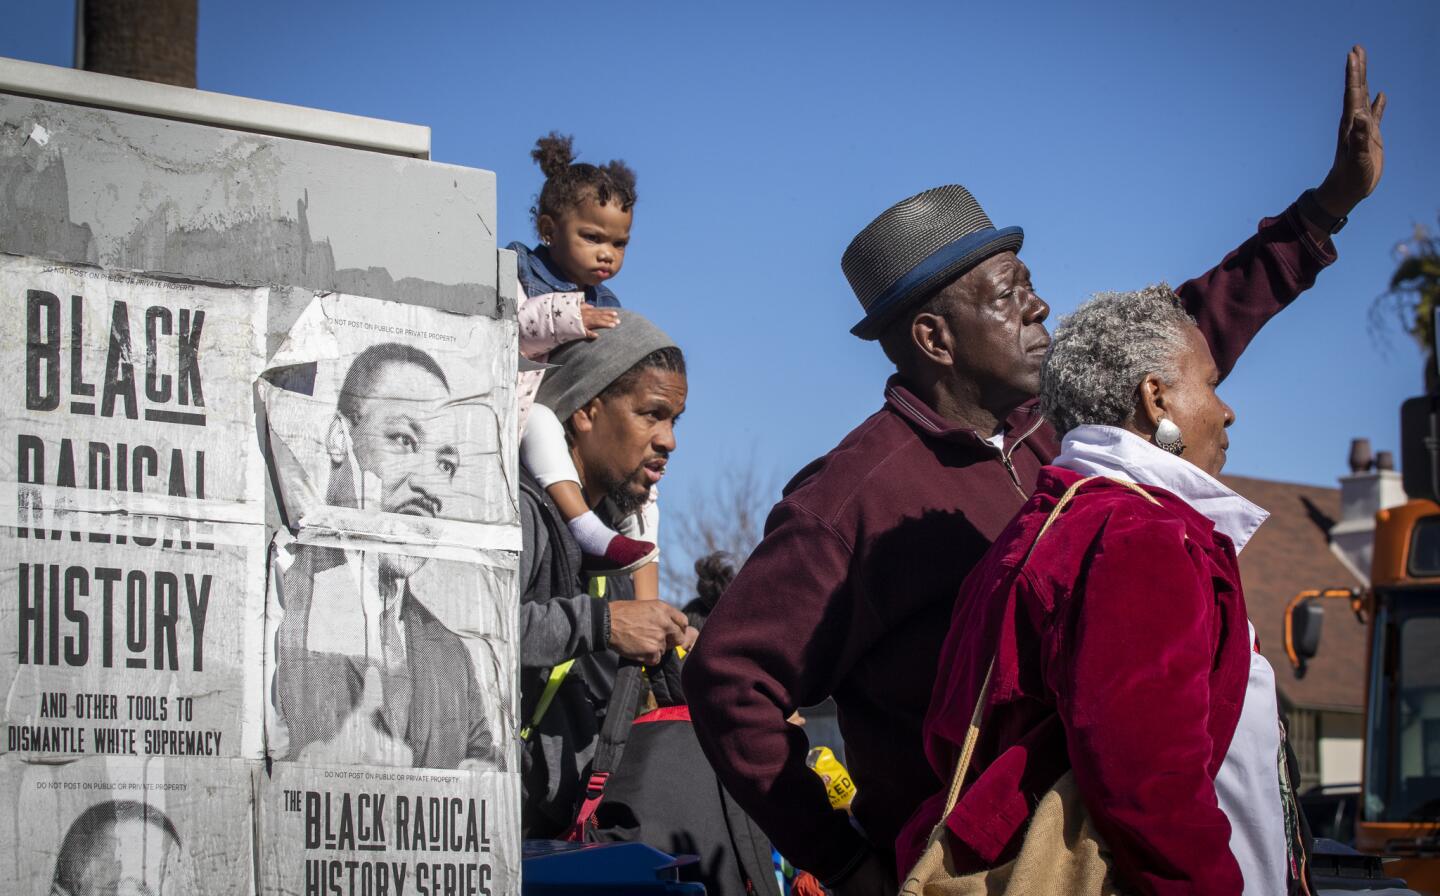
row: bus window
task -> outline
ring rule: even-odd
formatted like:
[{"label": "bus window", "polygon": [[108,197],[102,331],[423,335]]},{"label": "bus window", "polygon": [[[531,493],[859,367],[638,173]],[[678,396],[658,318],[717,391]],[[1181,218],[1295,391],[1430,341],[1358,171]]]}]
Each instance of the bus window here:
[{"label": "bus window", "polygon": [[1422,821],[1440,819],[1440,660],[1440,615],[1411,615],[1400,622],[1397,693],[1394,704],[1396,716],[1393,730],[1396,738],[1394,784],[1396,789],[1392,803],[1396,820]]},{"label": "bus window", "polygon": [[1432,516],[1417,521],[1413,529],[1407,564],[1408,575],[1412,577],[1427,577],[1440,576],[1440,517]]}]

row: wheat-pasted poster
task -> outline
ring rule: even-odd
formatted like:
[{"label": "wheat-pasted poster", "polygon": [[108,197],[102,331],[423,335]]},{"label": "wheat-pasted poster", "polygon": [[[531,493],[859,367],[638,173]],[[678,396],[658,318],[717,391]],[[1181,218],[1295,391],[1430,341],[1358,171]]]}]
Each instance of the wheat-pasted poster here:
[{"label": "wheat-pasted poster", "polygon": [[42,896],[90,896],[94,894],[149,894],[153,896],[251,896],[254,892],[253,865],[254,796],[259,763],[243,760],[90,757],[67,762],[26,762],[6,757],[0,760],[0,796],[6,809],[0,815],[0,893]]},{"label": "wheat-pasted poster", "polygon": [[267,441],[281,508],[290,529],[327,529],[400,543],[519,550],[514,405],[517,356],[514,324],[342,294],[325,294],[314,297],[269,363],[258,389],[267,411]]},{"label": "wheat-pasted poster", "polygon": [[263,779],[259,795],[261,891],[269,896],[300,894],[355,896],[386,893],[395,896],[496,896],[520,892],[519,788],[517,775],[494,772],[311,766],[276,763],[272,777]]},{"label": "wheat-pasted poster", "polygon": [[0,404],[6,424],[0,451],[0,648],[0,675],[7,692],[0,752],[18,756],[259,757],[262,747],[260,686],[264,601],[263,464],[257,446],[252,385],[262,365],[266,290],[204,284],[0,255],[0,291],[10,312],[0,318]]},{"label": "wheat-pasted poster", "polygon": [[273,548],[266,645],[266,734],[269,756],[276,761],[514,772],[514,733],[518,727],[513,684],[518,661],[513,595],[517,573],[512,552],[478,551],[468,561],[432,556],[439,548],[372,546],[301,532],[301,541],[279,534]]}]

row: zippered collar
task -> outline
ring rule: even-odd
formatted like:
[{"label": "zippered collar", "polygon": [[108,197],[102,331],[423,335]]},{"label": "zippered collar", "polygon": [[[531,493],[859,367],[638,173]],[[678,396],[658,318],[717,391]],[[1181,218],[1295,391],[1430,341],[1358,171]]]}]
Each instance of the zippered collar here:
[{"label": "zippered collar", "polygon": [[917,429],[922,435],[972,447],[984,453],[997,455],[1007,461],[1017,446],[1042,426],[1045,421],[1040,413],[1038,399],[1027,402],[1012,412],[1005,422],[1003,448],[998,448],[975,429],[943,417],[911,391],[897,373],[887,381],[885,392],[887,406]]},{"label": "zippered collar", "polygon": [[1011,457],[1017,447],[1044,425],[1044,419],[1040,412],[1038,399],[1027,402],[1012,412],[1005,422],[1001,448],[997,447],[973,428],[958,424],[941,416],[905,386],[898,373],[888,380],[885,392],[888,407],[911,424],[922,436],[939,439],[968,448],[998,461],[1004,467],[1012,485],[1022,499],[1030,497],[1022,484]]}]

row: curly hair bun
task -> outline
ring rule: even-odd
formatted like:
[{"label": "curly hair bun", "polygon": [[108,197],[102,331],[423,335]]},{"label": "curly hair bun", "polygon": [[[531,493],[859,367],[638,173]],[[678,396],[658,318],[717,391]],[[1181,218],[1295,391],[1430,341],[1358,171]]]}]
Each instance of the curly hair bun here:
[{"label": "curly hair bun", "polygon": [[637,200],[635,172],[621,160],[613,160],[601,165],[576,162],[572,137],[553,132],[537,140],[531,155],[547,178],[530,211],[532,220],[537,226],[542,215],[557,218],[589,199],[603,206],[615,201],[623,212],[630,212]]},{"label": "curly hair bun", "polygon": [[694,567],[697,577],[696,590],[698,598],[708,607],[713,608],[737,573],[737,565],[733,555],[724,551],[716,551],[697,560]]},{"label": "curly hair bun", "polygon": [[531,152],[531,157],[538,165],[546,178],[553,178],[565,173],[574,162],[573,137],[553,131],[538,139],[534,148]]}]

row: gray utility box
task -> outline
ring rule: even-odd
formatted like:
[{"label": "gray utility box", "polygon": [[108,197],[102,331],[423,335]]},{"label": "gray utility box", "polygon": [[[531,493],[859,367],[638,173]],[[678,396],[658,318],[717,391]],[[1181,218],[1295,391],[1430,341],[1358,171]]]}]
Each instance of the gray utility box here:
[{"label": "gray utility box", "polygon": [[520,888],[515,380],[517,357],[515,255],[496,247],[496,175],[428,160],[430,129],[0,59],[0,528],[0,685],[6,692],[0,738],[0,892],[81,892],[80,878],[102,875],[156,891],[221,896],[339,893],[518,894]]},{"label": "gray utility box", "polygon": [[284,285],[341,292],[488,316],[513,315],[514,303],[498,293],[495,175],[491,172],[430,162],[429,129],[0,59],[0,250],[76,263],[258,285]]}]

